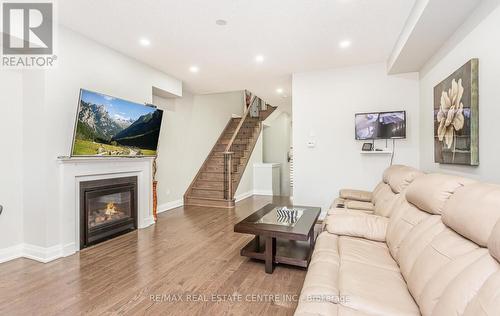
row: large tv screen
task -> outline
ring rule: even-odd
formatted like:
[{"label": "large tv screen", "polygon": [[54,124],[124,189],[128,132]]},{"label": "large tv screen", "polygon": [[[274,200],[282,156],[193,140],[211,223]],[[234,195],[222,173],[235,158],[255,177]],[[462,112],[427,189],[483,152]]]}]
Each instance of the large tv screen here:
[{"label": "large tv screen", "polygon": [[156,156],[162,120],[163,111],[156,108],[95,92],[81,89],[72,149],[72,156]]},{"label": "large tv screen", "polygon": [[365,113],[355,114],[355,136],[357,140],[389,139],[406,138],[406,111],[395,111],[393,112],[383,112]]}]

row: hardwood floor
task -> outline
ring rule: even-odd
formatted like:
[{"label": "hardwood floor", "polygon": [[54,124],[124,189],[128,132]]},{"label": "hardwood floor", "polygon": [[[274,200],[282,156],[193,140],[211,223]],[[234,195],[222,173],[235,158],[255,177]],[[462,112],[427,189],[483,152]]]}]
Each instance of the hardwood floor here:
[{"label": "hardwood floor", "polygon": [[[292,315],[296,305],[296,297],[299,293],[306,273],[303,269],[278,265],[272,275],[266,274],[263,263],[240,256],[239,251],[254,236],[233,233],[233,225],[270,201],[287,203],[287,199],[255,196],[238,203],[234,210],[197,207],[180,208],[160,214],[157,224],[146,229],[136,231],[47,264],[43,264],[27,259],[17,259],[0,265],[0,315],[76,315],[80,314],[99,315],[103,314],[150,315]],[[219,295],[215,300],[211,295]]]}]

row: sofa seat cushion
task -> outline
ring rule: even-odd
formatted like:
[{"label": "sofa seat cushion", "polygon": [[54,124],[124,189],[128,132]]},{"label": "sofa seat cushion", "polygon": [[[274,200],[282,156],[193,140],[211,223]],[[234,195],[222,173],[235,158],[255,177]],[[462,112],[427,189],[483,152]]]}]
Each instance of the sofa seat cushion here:
[{"label": "sofa seat cushion", "polygon": [[318,301],[310,301],[300,299],[294,314],[294,316],[339,316],[338,309],[338,304],[328,302]]},{"label": "sofa seat cushion", "polygon": [[337,304],[339,301],[338,278],[339,265],[338,236],[326,233],[322,233],[317,237],[315,248],[302,289],[295,315],[337,315]]},{"label": "sofa seat cushion", "polygon": [[[394,260],[393,260],[385,243],[371,241],[358,238],[338,236],[324,231],[318,237],[301,293],[295,315],[300,316],[318,315],[329,316],[358,316],[381,315],[418,315],[418,308],[415,309],[414,303],[406,288],[405,283]],[[364,290],[365,286],[369,290]],[[390,288],[386,292],[385,288]]]},{"label": "sofa seat cushion", "polygon": [[345,207],[348,209],[352,209],[368,211],[374,211],[375,207],[373,203],[369,202],[357,201],[348,201],[346,202],[345,203]]},{"label": "sofa seat cushion", "polygon": [[339,273],[339,285],[341,297],[345,297],[346,301],[345,305],[355,310],[369,314],[402,316],[403,315],[420,315],[419,309],[407,289],[406,284],[402,276],[399,272],[377,267],[373,265],[357,262],[341,260],[341,265]]},{"label": "sofa seat cushion", "polygon": [[323,233],[317,238],[316,247],[312,257],[308,268],[308,272],[305,279],[302,291],[301,296],[310,295],[310,296],[323,295],[326,301],[334,301],[339,294],[338,287],[339,254],[338,249],[338,237],[335,235]]},{"label": "sofa seat cushion", "polygon": [[368,240],[360,238],[341,236],[339,239],[339,255],[342,262],[348,261],[361,263],[383,269],[399,272],[399,268],[397,264],[391,256],[388,248],[385,243]]}]

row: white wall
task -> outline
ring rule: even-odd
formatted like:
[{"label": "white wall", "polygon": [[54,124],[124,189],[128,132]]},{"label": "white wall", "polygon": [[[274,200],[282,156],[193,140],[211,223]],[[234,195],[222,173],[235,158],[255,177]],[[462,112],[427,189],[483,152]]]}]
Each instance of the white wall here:
[{"label": "white wall", "polygon": [[[293,136],[294,158],[294,204],[321,206],[324,212],[342,187],[350,187],[364,189],[372,189],[381,178],[382,171],[389,166],[390,156],[360,154],[362,142],[354,140],[354,115],[358,112],[406,110],[408,123],[406,140],[398,140],[394,162],[418,167],[419,86],[418,75],[414,73],[394,76],[387,76],[385,64],[370,65],[303,73],[293,74]],[[316,148],[307,148],[308,139],[316,141]],[[385,147],[385,142],[376,145]]]},{"label": "white wall", "polygon": [[22,222],[23,217],[22,186],[23,173],[22,164],[22,138],[23,132],[22,109],[22,74],[18,72],[0,70],[0,84],[1,88],[0,99],[0,116],[1,120],[0,127],[0,204],[4,207],[3,212],[0,216],[0,253],[5,250],[3,254],[0,254],[0,261],[10,255],[6,253],[6,249],[17,245],[22,242],[23,227]]},{"label": "white wall", "polygon": [[174,99],[164,99],[155,96],[154,103],[165,109],[158,155],[158,197],[160,210],[178,205],[182,202],[183,196],[193,179],[233,114],[242,115],[243,90],[234,92],[203,95],[195,95],[185,92],[182,98]]},{"label": "white wall", "polygon": [[[500,7],[490,13],[486,18],[479,23],[474,23],[474,28],[469,33],[465,34],[459,30],[460,40],[454,39],[453,45],[447,45],[426,65],[421,73],[420,100],[420,114],[421,118],[420,139],[420,154],[421,168],[426,171],[432,171],[452,173],[498,183],[500,182],[500,169],[498,164],[500,155],[499,141],[497,135],[498,119],[500,115],[500,97],[498,80],[500,72],[500,42],[497,38],[497,32],[500,28]],[[479,143],[480,165],[477,167],[463,166],[441,165],[434,163],[433,112],[433,87],[472,58],[479,58],[479,110],[480,116],[479,135],[480,139]]]},{"label": "white wall", "polygon": [[264,127],[263,140],[263,161],[266,163],[280,163],[280,190],[282,196],[290,196],[290,165],[287,158],[287,155],[290,149],[291,137],[291,118],[289,114],[285,112],[280,112],[271,122],[265,122],[269,125]]},{"label": "white wall", "polygon": [[[8,204],[8,208],[0,218],[0,226],[4,218],[12,215],[15,208],[21,210],[23,215],[18,221],[22,221],[21,228],[14,228],[22,237],[18,238],[15,232],[0,240],[0,248],[10,244],[21,243],[43,249],[54,246],[59,246],[62,223],[55,204],[59,203],[58,188],[58,166],[57,157],[70,154],[71,144],[80,88],[93,90],[138,102],[152,102],[152,86],[157,87],[174,95],[182,95],[182,82],[163,73],[138,62],[69,30],[58,27],[58,63],[55,68],[47,70],[33,70],[9,73],[2,71],[2,98],[15,98],[19,105],[15,107],[2,108],[2,115],[11,115],[13,120],[2,126],[12,130],[7,146],[11,147],[17,154],[7,158],[2,155],[0,166],[9,168],[10,172],[9,177],[4,181],[9,181],[11,188],[6,191],[12,200],[22,196],[22,203],[11,200],[2,203]],[[7,84],[3,83],[3,74],[8,75]],[[4,95],[4,86],[10,94]],[[22,115],[22,119],[15,121],[16,117]],[[0,234],[5,232],[1,227]]]}]

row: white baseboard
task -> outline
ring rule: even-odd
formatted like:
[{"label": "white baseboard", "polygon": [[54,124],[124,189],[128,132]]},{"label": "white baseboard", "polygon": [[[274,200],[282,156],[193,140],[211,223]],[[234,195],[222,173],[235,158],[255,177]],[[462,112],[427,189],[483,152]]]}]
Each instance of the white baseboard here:
[{"label": "white baseboard", "polygon": [[23,244],[18,244],[20,245],[17,245],[2,249],[0,249],[0,263],[6,262],[15,259],[22,257],[23,248]]},{"label": "white baseboard", "polygon": [[157,212],[158,214],[166,211],[180,207],[184,205],[184,203],[183,199],[179,199],[179,200],[172,201],[170,202],[164,203],[158,206],[158,210]]},{"label": "white baseboard", "polygon": [[238,202],[244,199],[251,197],[253,194],[254,196],[254,191],[253,190],[239,194],[235,196],[235,202]]},{"label": "white baseboard", "polygon": [[34,260],[39,262],[46,263],[62,257],[64,257],[75,253],[75,247],[74,242],[63,246],[59,245],[48,247],[42,247],[34,245],[28,244],[20,244],[15,246],[0,250],[0,263],[23,257]]},{"label": "white baseboard", "polygon": [[256,195],[272,196],[274,195],[272,190],[255,190],[254,189],[253,194]]},{"label": "white baseboard", "polygon": [[45,263],[52,261],[59,258],[63,257],[63,247],[60,245],[49,247],[43,247],[27,244],[23,244],[23,257]]}]

